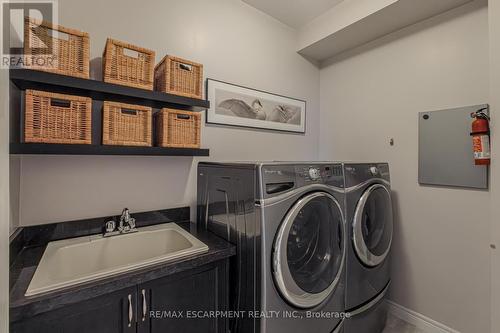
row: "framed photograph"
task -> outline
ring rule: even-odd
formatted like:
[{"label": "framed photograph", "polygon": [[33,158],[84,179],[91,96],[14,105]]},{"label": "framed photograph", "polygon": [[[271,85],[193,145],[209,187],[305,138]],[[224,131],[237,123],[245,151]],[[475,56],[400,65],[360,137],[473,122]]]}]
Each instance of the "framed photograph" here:
[{"label": "framed photograph", "polygon": [[206,87],[207,91],[206,96],[212,106],[207,111],[206,122],[210,124],[217,124],[274,130],[301,133],[305,133],[306,111],[306,102],[301,100],[270,93],[211,79],[207,79]]}]

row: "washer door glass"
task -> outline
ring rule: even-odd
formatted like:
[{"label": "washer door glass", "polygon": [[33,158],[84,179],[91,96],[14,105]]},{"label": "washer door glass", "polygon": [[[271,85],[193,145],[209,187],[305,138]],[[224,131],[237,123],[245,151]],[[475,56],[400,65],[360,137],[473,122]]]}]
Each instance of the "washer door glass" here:
[{"label": "washer door glass", "polygon": [[330,296],[338,283],[342,272],[345,252],[344,222],[341,208],[335,198],[327,193],[319,192],[307,195],[297,202],[287,214],[278,231],[275,242],[273,258],[273,268],[275,280],[280,292],[287,301],[298,308],[309,308],[317,306]]},{"label": "washer door glass", "polygon": [[359,201],[355,211],[353,229],[354,227],[354,246],[359,259],[366,265],[372,267],[379,265],[387,257],[392,243],[393,227],[392,202],[389,190],[384,186],[380,184],[375,184],[370,187],[364,192]]}]

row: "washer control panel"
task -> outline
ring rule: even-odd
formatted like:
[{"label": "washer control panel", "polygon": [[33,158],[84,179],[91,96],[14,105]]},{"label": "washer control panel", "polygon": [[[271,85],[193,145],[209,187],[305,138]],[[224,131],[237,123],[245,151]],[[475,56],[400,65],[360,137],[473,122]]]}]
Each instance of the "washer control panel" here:
[{"label": "washer control panel", "polygon": [[304,183],[326,183],[330,182],[338,177],[342,178],[343,173],[341,165],[313,165],[309,166],[301,166],[297,168],[297,173],[302,176]]},{"label": "washer control panel", "polygon": [[319,168],[311,167],[313,168],[309,168],[308,173],[310,180],[315,181],[320,179],[321,177],[321,172]]},{"label": "washer control panel", "polygon": [[371,166],[369,170],[370,170],[370,173],[374,176],[378,175],[379,171],[377,167],[375,166]]}]

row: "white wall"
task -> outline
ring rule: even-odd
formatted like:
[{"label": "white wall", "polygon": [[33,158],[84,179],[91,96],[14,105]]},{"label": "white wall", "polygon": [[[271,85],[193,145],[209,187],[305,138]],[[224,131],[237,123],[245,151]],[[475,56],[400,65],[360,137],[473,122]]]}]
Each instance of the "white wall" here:
[{"label": "white wall", "polygon": [[494,246],[491,250],[491,259],[492,271],[491,280],[492,284],[491,293],[492,297],[491,310],[491,333],[495,333],[500,332],[500,293],[500,224],[498,217],[500,213],[500,174],[500,81],[500,0],[489,0],[489,30],[490,52],[490,66],[489,70],[490,78],[490,102],[492,118],[492,152],[493,156],[491,170],[491,242]]},{"label": "white wall", "polygon": [[9,272],[8,268],[9,258],[9,166],[9,151],[8,144],[9,140],[8,135],[9,122],[8,111],[8,71],[0,69],[0,333],[8,333],[8,314]]},{"label": "white wall", "polygon": [[[392,300],[464,333],[489,332],[490,281],[489,243],[490,237],[489,192],[462,189],[419,186],[417,180],[417,165],[418,143],[417,138],[418,112],[485,103],[489,98],[488,71],[488,13],[485,1],[480,0],[392,34],[331,61],[321,70],[320,119],[320,158],[325,159],[364,161],[386,161],[390,163],[396,215],[393,270]],[[395,138],[395,146],[389,146],[389,138]]]},{"label": "white wall", "polygon": [[301,50],[319,41],[324,38],[349,26],[397,2],[399,0],[344,0],[311,21],[298,30],[298,50]]},{"label": "white wall", "polygon": [[[299,135],[210,126],[204,126],[202,130],[202,146],[211,149],[210,160],[306,160],[318,158],[319,112],[319,70],[295,52],[296,44],[295,31],[240,1],[228,0],[207,0],[99,1],[64,0],[59,2],[60,24],[89,32],[91,39],[91,58],[101,57],[107,36],[156,50],[158,61],[167,53],[204,63],[205,76],[301,99],[307,100],[307,135]],[[28,225],[115,214],[127,205],[132,211],[139,211],[195,204],[196,182],[196,159],[167,157],[70,157],[28,156],[21,159],[20,204],[20,225]]]},{"label": "white wall", "polygon": [[[445,188],[421,187],[417,184],[417,112],[488,102],[488,16],[482,0],[391,35],[332,60],[321,72],[321,100],[319,70],[295,53],[296,43],[294,31],[239,1],[227,0],[147,1],[89,1],[65,0],[59,2],[60,24],[90,32],[92,57],[100,57],[107,36],[157,50],[157,62],[166,52],[205,63],[205,76],[305,99],[308,103],[307,132],[305,136],[219,127],[203,127],[203,146],[211,149],[211,160],[288,159],[316,159],[320,142],[319,158],[341,160],[385,160],[391,163],[397,217],[392,300],[463,332],[487,332],[489,328],[489,296],[490,276],[488,256],[489,230],[489,196],[486,192]],[[20,224],[26,225],[75,219],[118,213],[125,205],[136,211],[195,204],[196,159],[159,157],[30,157],[20,158]],[[498,76],[491,75],[491,95],[492,111],[496,110],[497,98]],[[492,223],[493,239],[500,247],[498,223]],[[494,297],[492,311],[494,321],[500,305],[499,297]],[[498,65],[498,55],[497,47],[491,52],[492,62]],[[490,8],[490,17],[498,18],[498,0],[489,0],[497,6],[497,14]],[[500,214],[492,199],[491,214]],[[395,137],[396,146],[388,147],[389,137]],[[500,280],[499,265],[495,264],[496,279]],[[493,324],[491,332],[499,331],[498,322]],[[490,31],[498,31],[498,25],[490,24]],[[491,260],[500,261],[496,250]],[[500,173],[493,164],[493,175]],[[493,176],[492,185],[499,181]]]}]

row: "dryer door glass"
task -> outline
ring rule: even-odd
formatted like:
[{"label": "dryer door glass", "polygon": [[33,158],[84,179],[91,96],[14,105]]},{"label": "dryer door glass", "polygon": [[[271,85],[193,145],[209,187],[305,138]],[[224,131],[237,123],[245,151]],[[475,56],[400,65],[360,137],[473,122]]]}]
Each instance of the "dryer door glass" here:
[{"label": "dryer door glass", "polygon": [[345,250],[344,223],[341,209],[336,199],[327,193],[319,192],[308,195],[300,200],[289,212],[281,225],[276,237],[273,260],[275,280],[281,293],[289,302],[298,307],[305,308],[313,307],[324,301],[334,290],[339,280],[343,264]]},{"label": "dryer door glass", "polygon": [[391,246],[393,230],[393,221],[391,197],[388,189],[384,186],[380,184],[375,184],[368,188],[363,194],[360,199],[355,212],[353,228],[354,228],[354,243],[357,254],[360,259],[365,265],[373,267],[379,265],[387,256]]}]

